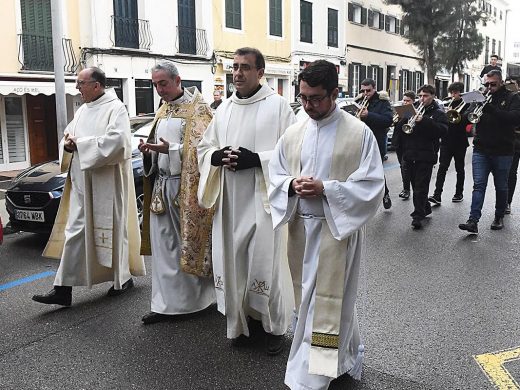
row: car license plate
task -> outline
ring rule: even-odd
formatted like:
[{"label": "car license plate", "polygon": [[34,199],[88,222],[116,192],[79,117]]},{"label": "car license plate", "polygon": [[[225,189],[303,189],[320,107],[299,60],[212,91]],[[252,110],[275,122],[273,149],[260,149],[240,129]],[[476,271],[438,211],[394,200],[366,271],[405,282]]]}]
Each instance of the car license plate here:
[{"label": "car license plate", "polygon": [[15,218],[18,220],[27,221],[44,222],[44,213],[43,211],[21,210],[15,210]]}]

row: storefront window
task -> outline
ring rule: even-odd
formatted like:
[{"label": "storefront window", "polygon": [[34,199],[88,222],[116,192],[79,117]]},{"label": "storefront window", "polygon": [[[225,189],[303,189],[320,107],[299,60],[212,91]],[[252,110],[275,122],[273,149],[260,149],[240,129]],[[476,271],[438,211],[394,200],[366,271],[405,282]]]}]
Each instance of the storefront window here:
[{"label": "storefront window", "polygon": [[6,97],[5,100],[6,126],[7,144],[9,160],[9,163],[23,162],[27,160],[25,146],[26,143],[23,118],[22,101],[21,97]]}]

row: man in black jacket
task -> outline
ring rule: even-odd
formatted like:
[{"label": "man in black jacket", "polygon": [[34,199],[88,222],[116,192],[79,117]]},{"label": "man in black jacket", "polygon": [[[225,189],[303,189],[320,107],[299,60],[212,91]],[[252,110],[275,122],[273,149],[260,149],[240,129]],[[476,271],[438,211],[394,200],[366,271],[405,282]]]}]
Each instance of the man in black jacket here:
[{"label": "man in black jacket", "polygon": [[[382,161],[384,161],[385,146],[386,140],[386,136],[393,121],[393,113],[392,108],[388,99],[383,99],[376,91],[376,84],[374,80],[367,78],[362,81],[360,91],[368,100],[368,106],[360,111],[359,118],[367,124],[375,135],[381,156]],[[385,193],[383,199],[383,205],[385,209],[389,209],[392,205],[385,178]]]},{"label": "man in black jacket", "polygon": [[419,101],[424,107],[424,113],[415,117],[415,122],[410,133],[405,133],[402,126],[410,121],[403,118],[396,126],[394,132],[398,131],[402,132],[400,140],[403,150],[403,159],[407,165],[410,173],[413,195],[414,210],[411,214],[412,220],[412,227],[415,229],[422,229],[422,221],[427,215],[431,214],[431,206],[428,201],[428,190],[434,164],[437,162],[437,150],[436,146],[441,138],[446,134],[448,127],[448,121],[446,115],[434,100],[435,94],[435,90],[433,86],[429,85],[424,85],[418,90]]},{"label": "man in black jacket", "polygon": [[452,202],[461,202],[463,199],[463,193],[465,174],[465,160],[466,150],[469,145],[466,130],[466,125],[468,124],[467,117],[463,112],[469,106],[464,103],[460,95],[464,90],[464,84],[460,82],[454,82],[448,87],[452,100],[447,110],[452,110],[455,118],[455,111],[459,112],[458,121],[450,122],[448,127],[448,131],[441,141],[439,163],[434,194],[427,199],[432,203],[437,205],[441,205],[441,196],[446,175],[448,169],[453,157],[456,171],[456,187],[455,194],[452,199]]},{"label": "man in black jacket", "polygon": [[473,178],[474,183],[473,188],[471,209],[468,221],[463,224],[459,224],[459,228],[470,233],[478,234],[478,225],[484,200],[489,174],[493,174],[496,195],[495,212],[495,217],[491,226],[491,230],[499,230],[503,228],[503,217],[507,206],[508,188],[508,176],[514,152],[514,128],[520,124],[520,97],[515,93],[510,92],[504,87],[501,72],[493,69],[485,77],[486,92],[491,93],[491,102],[485,104],[482,114],[476,128],[476,134],[473,141],[474,149],[472,160]]},{"label": "man in black jacket", "polygon": [[480,78],[482,78],[488,73],[493,70],[496,70],[501,71],[501,70],[500,66],[497,65],[498,59],[498,55],[494,54],[492,54],[490,58],[490,64],[486,65],[482,70],[480,76]]}]

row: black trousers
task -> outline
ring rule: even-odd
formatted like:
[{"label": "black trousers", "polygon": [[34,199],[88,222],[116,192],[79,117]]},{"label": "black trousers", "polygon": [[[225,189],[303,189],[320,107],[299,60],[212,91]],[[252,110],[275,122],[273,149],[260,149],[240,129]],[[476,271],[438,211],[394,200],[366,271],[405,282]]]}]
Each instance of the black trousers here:
[{"label": "black trousers", "polygon": [[512,164],[509,172],[508,185],[508,204],[511,204],[516,186],[517,180],[517,173],[520,157],[520,152],[516,152],[513,156]]},{"label": "black trousers", "polygon": [[400,165],[401,174],[403,186],[403,190],[410,191],[410,181],[411,181],[408,167],[406,163],[402,158],[403,151],[399,148],[397,148],[396,151],[397,158]]},{"label": "black trousers", "polygon": [[431,206],[428,200],[429,184],[431,179],[433,167],[434,164],[430,162],[418,161],[406,161],[406,163],[410,173],[411,183],[413,191],[413,197],[414,211],[410,214],[414,218],[422,218],[431,213]]},{"label": "black trousers", "polygon": [[455,194],[463,194],[465,174],[465,156],[467,147],[461,147],[457,148],[453,147],[445,147],[441,146],[440,150],[439,165],[436,180],[434,195],[441,196],[446,175],[452,159],[454,160],[456,172],[456,185]]}]

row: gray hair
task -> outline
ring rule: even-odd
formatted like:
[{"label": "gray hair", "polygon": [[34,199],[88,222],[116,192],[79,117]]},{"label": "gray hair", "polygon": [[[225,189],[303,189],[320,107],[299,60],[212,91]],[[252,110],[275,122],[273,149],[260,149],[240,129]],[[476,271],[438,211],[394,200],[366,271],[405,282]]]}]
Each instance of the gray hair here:
[{"label": "gray hair", "polygon": [[171,79],[175,79],[178,75],[179,77],[179,72],[176,66],[173,61],[167,60],[161,60],[156,63],[156,65],[150,70],[153,72],[161,70],[163,70],[167,72]]}]

